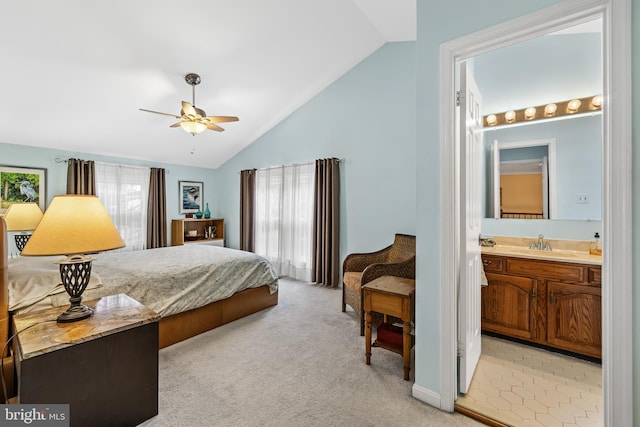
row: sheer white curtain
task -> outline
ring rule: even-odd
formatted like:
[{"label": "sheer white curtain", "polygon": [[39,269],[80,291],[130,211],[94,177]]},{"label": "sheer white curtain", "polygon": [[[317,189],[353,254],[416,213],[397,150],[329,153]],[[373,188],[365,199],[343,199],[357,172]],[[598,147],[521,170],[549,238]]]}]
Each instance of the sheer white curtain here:
[{"label": "sheer white curtain", "polygon": [[119,251],[131,251],[145,249],[146,245],[148,195],[149,191],[150,168],[142,167],[95,162],[96,194],[102,202],[124,241],[126,246]]},{"label": "sheer white curtain", "polygon": [[255,188],[255,253],[263,256],[271,262],[279,275],[309,281],[311,276],[312,237],[313,219],[313,189],[315,168],[313,163],[300,165],[286,166],[265,169],[256,171]]}]

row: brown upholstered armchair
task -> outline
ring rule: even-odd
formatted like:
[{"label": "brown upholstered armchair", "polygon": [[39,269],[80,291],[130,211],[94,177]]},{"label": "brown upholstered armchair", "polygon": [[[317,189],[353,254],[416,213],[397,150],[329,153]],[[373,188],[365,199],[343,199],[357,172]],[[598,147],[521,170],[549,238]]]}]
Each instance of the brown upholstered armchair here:
[{"label": "brown upholstered armchair", "polygon": [[342,312],[346,312],[346,304],[350,305],[357,314],[360,321],[360,335],[364,335],[364,320],[362,286],[367,283],[381,276],[394,276],[415,279],[415,257],[416,251],[415,236],[402,234],[396,234],[393,244],[376,252],[368,253],[360,253],[348,254],[343,263],[343,281]]}]

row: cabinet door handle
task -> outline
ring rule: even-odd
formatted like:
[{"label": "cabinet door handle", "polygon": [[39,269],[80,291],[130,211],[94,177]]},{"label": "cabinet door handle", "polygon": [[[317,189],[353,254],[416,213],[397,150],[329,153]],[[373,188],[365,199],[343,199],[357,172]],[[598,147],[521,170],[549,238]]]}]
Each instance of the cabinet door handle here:
[{"label": "cabinet door handle", "polygon": [[536,292],[535,288],[532,288],[531,295],[532,300],[535,300],[536,296]]},{"label": "cabinet door handle", "polygon": [[555,294],[552,292],[551,291],[550,298],[550,303],[553,304],[555,303]]},{"label": "cabinet door handle", "polygon": [[484,266],[488,266],[492,264],[492,261],[490,260],[484,260],[482,261]]}]

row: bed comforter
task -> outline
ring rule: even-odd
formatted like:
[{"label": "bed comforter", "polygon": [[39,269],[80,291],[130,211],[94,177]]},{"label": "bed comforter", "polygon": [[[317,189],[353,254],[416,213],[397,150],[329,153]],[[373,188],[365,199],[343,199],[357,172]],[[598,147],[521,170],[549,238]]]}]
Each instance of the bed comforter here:
[{"label": "bed comforter", "polygon": [[[267,260],[253,253],[208,245],[191,244],[187,245],[130,252],[109,252],[93,255],[94,259],[92,267],[93,282],[83,294],[83,299],[87,300],[113,294],[124,293],[157,312],[163,317],[197,308],[218,300],[225,299],[244,289],[268,285],[271,293],[276,292],[278,283],[276,272]],[[51,286],[51,271],[47,271],[48,279],[43,279],[41,295],[46,292],[53,306],[68,305],[68,295],[61,291],[61,285]],[[19,264],[23,268],[28,268],[28,261],[23,260],[19,263],[9,263],[10,290],[12,285],[12,268]],[[51,263],[51,270],[58,272],[58,265]],[[17,301],[10,301],[10,306],[15,308]],[[39,265],[41,270],[43,264],[40,260]]]}]

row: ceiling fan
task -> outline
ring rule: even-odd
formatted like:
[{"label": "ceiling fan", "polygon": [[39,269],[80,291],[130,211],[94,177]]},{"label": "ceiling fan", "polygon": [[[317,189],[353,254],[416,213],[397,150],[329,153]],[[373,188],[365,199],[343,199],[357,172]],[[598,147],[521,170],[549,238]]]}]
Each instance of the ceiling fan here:
[{"label": "ceiling fan", "polygon": [[192,86],[192,104],[182,100],[182,107],[179,115],[149,110],[140,108],[141,111],[164,115],[174,117],[182,120],[169,127],[182,127],[185,131],[194,135],[201,133],[208,129],[220,132],[225,130],[214,123],[239,121],[238,117],[232,116],[206,116],[205,111],[195,106],[195,86],[201,82],[200,76],[194,73],[190,73],[185,76],[186,83]]}]

